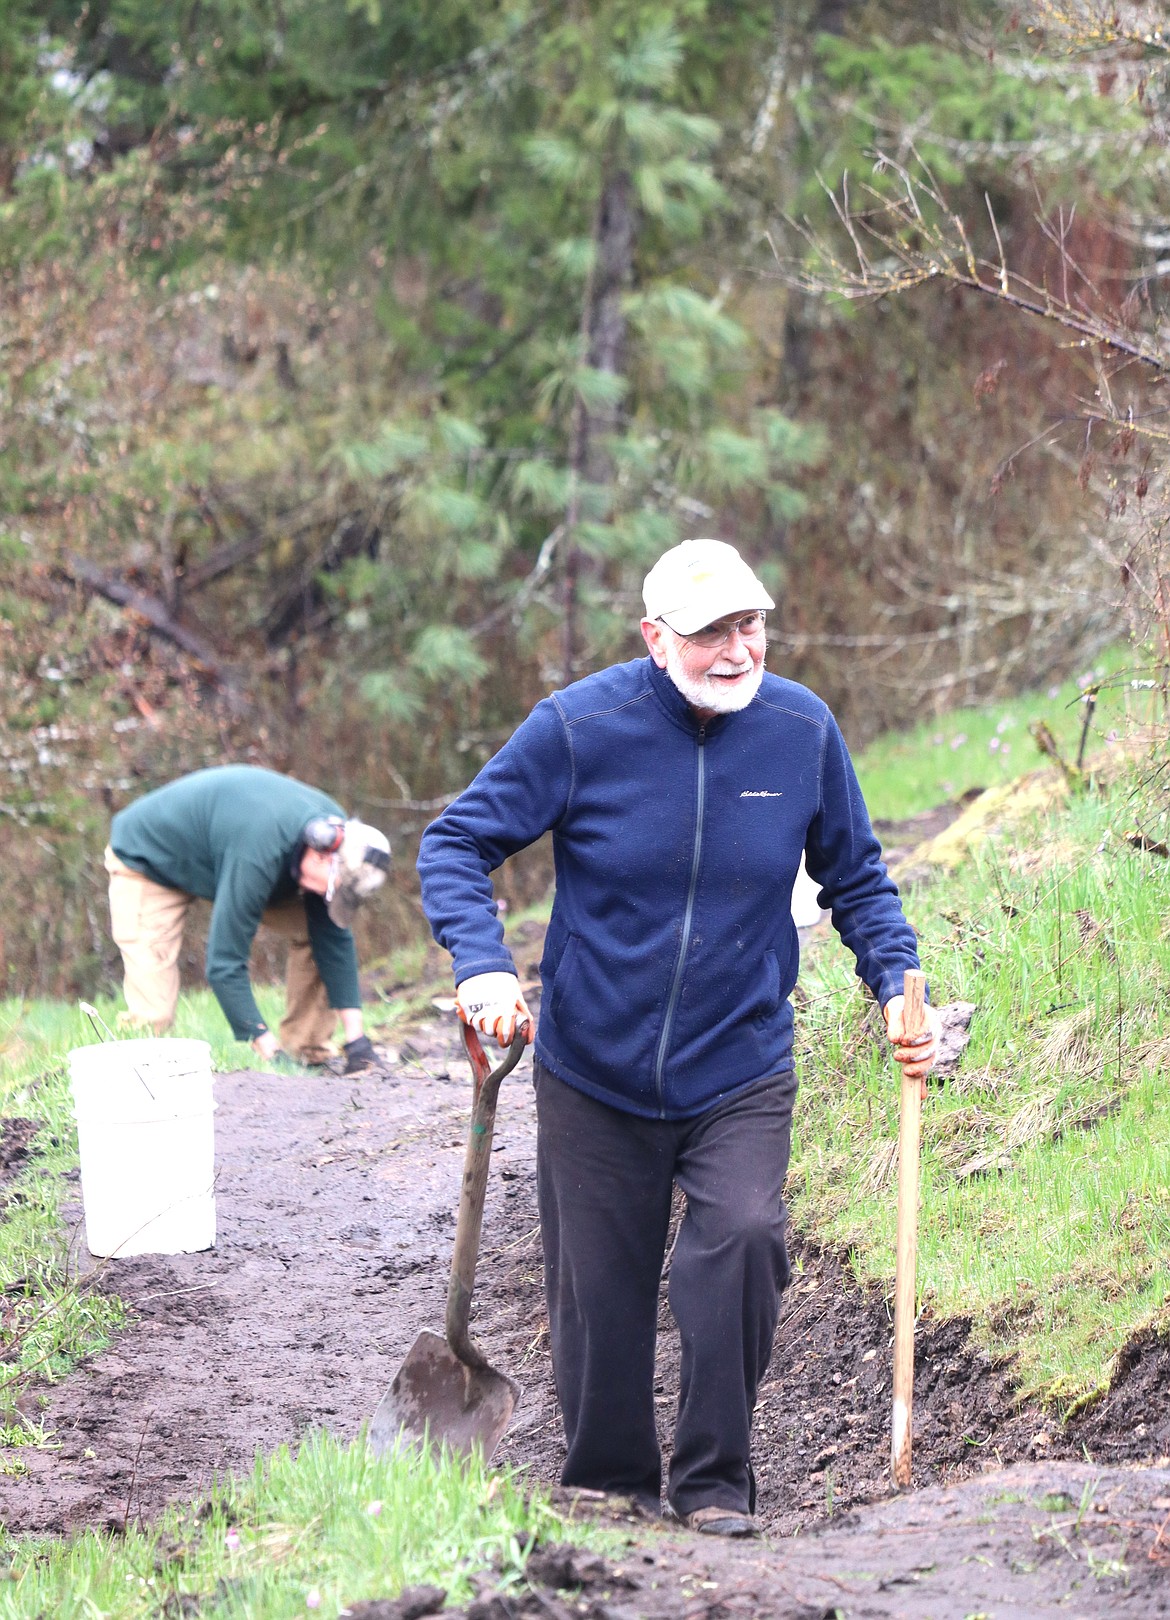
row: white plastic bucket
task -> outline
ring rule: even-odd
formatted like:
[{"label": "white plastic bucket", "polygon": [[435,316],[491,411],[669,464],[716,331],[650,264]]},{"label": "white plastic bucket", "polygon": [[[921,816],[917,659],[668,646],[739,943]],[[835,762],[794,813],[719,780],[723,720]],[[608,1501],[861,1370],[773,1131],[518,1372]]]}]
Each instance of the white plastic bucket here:
[{"label": "white plastic bucket", "polygon": [[804,855],[802,854],[793,890],[791,905],[792,916],[797,928],[816,926],[826,914],[821,908],[819,902],[820,885],[814,882],[807,872]]},{"label": "white plastic bucket", "polygon": [[210,1046],[202,1040],[161,1038],[111,1042],[80,1047],[70,1052],[71,1090],[78,1127],[81,1177],[87,1247],[97,1257],[184,1253],[213,1247],[215,1240],[213,1103]]}]

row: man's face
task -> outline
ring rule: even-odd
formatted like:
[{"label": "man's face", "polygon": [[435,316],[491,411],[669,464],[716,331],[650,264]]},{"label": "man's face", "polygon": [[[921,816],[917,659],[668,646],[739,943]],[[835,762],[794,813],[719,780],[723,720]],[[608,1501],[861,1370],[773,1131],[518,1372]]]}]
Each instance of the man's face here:
[{"label": "man's face", "polygon": [[763,615],[746,610],[715,620],[708,630],[727,630],[727,637],[708,648],[671,630],[663,621],[643,619],[641,626],[650,654],[659,668],[665,669],[673,683],[701,719],[737,712],[748,706],[758,691],[763,677],[766,642]]},{"label": "man's face", "polygon": [[323,896],[329,893],[336,855],[306,848],[303,854],[300,867],[299,885],[302,890]]}]

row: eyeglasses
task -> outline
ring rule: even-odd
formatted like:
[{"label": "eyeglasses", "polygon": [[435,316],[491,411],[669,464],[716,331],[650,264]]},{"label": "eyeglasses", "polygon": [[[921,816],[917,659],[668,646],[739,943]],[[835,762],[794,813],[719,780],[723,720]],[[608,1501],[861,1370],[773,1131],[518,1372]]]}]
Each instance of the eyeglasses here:
[{"label": "eyeglasses", "polygon": [[681,638],[698,646],[709,649],[724,645],[736,632],[745,641],[759,636],[764,632],[766,617],[765,611],[759,610],[734,620],[714,623],[689,634],[685,634],[674,629],[665,618],[660,618],[660,622]]}]

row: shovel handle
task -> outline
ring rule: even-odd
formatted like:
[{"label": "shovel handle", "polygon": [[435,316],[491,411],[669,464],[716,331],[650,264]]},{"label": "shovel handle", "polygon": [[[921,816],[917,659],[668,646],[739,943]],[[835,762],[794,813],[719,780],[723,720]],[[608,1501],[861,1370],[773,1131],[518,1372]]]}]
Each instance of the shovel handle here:
[{"label": "shovel handle", "polygon": [[456,1356],[468,1366],[486,1368],[486,1360],[470,1340],[468,1330],[490,1160],[497,1099],[502,1080],[516,1067],[527,1045],[527,1026],[521,1024],[504,1059],[493,1069],[475,1029],[461,1023],[461,1035],[474,1075],[473,1105],[464,1163],[446,1311],[446,1338]]},{"label": "shovel handle", "polygon": [[[911,1481],[912,1411],[914,1367],[914,1332],[916,1305],[916,1269],[922,1081],[902,1073],[898,1158],[898,1188],[894,1329],[893,1400],[891,1444],[891,1473],[894,1487],[907,1487]],[[925,974],[909,969],[904,976],[903,1030],[909,1035],[917,1034],[924,1025]]]}]

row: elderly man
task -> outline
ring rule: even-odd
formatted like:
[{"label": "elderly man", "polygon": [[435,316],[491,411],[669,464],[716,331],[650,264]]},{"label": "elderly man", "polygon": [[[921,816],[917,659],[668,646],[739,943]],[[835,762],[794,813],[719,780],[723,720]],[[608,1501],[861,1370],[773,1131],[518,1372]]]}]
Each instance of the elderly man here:
[{"label": "elderly man", "polygon": [[[316,788],[261,768],[233,765],[197,771],[142,797],[114,816],[106,852],[112,932],[123,959],[127,1012],[121,1022],[161,1033],[173,1024],[179,991],[178,961],[187,911],[196,897],[212,902],[206,957],[206,976],[237,1039],[246,1040],[268,1061],[283,1051],[308,1064],[324,1063],[338,1054],[332,1038],[340,1017],[344,1038],[345,1073],[358,1073],[377,1062],[363,1027],[356,950],[350,926],[359,905],[383,883],[390,864],[389,843],[381,832],[345,815],[333,800]],[[253,941],[261,924],[288,940],[286,1012],[277,1039],[260,1015],[250,982],[249,961]]]},{"label": "elderly man", "polygon": [[644,580],[646,658],[608,668],[546,698],[423,837],[419,861],[424,904],[438,940],[452,952],[460,1016],[504,1045],[530,1016],[501,933],[489,875],[506,857],[552,829],[557,889],[541,969],[543,989],[535,1053],[538,1188],[553,1363],[567,1441],[563,1484],[628,1493],[657,1512],[661,1485],[653,1392],[657,1304],[674,1184],[686,1194],[686,1210],[671,1259],[668,1294],[682,1343],[679,1405],[666,1493],[667,1511],[703,1533],[754,1534],[750,1424],[788,1276],[783,1195],[795,1091],[792,1002],[800,949],[789,903],[802,852],[824,905],[883,1009],[895,1059],[920,1077],[933,1061],[938,1016],[920,1039],[902,1037],[903,972],[918,966],[915,939],[884,866],[841,733],[824,703],[806,688],[764,672],[766,591],[733,547],[715,540],[692,540],[667,551]]}]

